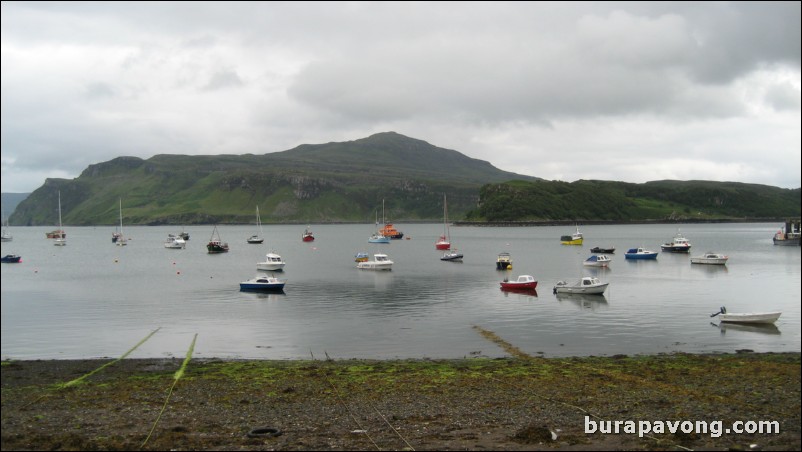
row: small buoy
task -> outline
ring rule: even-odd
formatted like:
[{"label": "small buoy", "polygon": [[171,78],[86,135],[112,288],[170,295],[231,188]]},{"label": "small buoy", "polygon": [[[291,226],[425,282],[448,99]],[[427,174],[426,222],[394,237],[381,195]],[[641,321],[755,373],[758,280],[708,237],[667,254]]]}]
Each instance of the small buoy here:
[{"label": "small buoy", "polygon": [[114,262],[117,263],[118,263],[118,259],[115,259]]},{"label": "small buoy", "polygon": [[176,271],[178,272],[176,273],[180,275],[182,273],[180,271]]}]

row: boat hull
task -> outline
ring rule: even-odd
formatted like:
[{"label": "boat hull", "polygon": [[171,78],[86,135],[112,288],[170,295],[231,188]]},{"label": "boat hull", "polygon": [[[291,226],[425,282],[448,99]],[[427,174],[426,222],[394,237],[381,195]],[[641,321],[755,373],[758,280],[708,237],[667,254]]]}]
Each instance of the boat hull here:
[{"label": "boat hull", "polygon": [[762,313],[733,313],[721,314],[719,315],[722,322],[735,323],[758,324],[773,324],[780,316],[782,312],[766,312]]},{"label": "boat hull", "polygon": [[615,248],[607,248],[593,247],[595,248],[591,248],[590,252],[592,253],[603,254],[614,254]]},{"label": "boat hull", "polygon": [[21,256],[15,255],[7,255],[0,258],[0,259],[2,263],[20,263],[21,261]]},{"label": "boat hull", "polygon": [[445,261],[462,261],[463,257],[464,257],[463,254],[459,253],[448,253],[441,257],[440,260]]},{"label": "boat hull", "polygon": [[683,246],[665,245],[661,245],[661,250],[664,252],[682,253],[686,253],[690,252],[691,246]]},{"label": "boat hull", "polygon": [[581,245],[583,244],[583,240],[584,239],[581,238],[577,239],[570,239],[564,240],[566,239],[561,239],[561,244],[566,245]]},{"label": "boat hull", "polygon": [[656,260],[657,256],[657,254],[650,254],[646,255],[640,254],[642,255],[625,255],[625,258],[631,260]]},{"label": "boat hull", "polygon": [[603,283],[596,278],[589,277],[585,277],[573,285],[565,281],[560,281],[554,286],[553,291],[554,294],[562,293],[567,294],[581,294],[592,295],[596,294],[600,295],[604,293],[609,283]]},{"label": "boat hull", "polygon": [[384,271],[392,271],[392,263],[378,263],[370,261],[366,262],[359,262],[356,267],[363,270]]},{"label": "boat hull", "polygon": [[603,284],[605,285],[590,287],[569,287],[571,286],[562,287],[556,286],[554,289],[554,293],[577,294],[603,294],[607,287],[607,284]]},{"label": "boat hull", "polygon": [[285,285],[284,283],[262,283],[264,284],[256,283],[240,283],[240,291],[256,291],[273,292],[282,291]]},{"label": "boat hull", "polygon": [[535,290],[537,287],[537,281],[533,282],[522,283],[512,282],[501,282],[499,287],[503,290]]},{"label": "boat hull", "polygon": [[699,258],[691,258],[690,260],[691,264],[717,265],[726,265],[728,258]]},{"label": "boat hull", "polygon": [[774,237],[773,240],[774,245],[783,246],[800,246],[800,238],[782,238],[778,239],[777,237]]},{"label": "boat hull", "polygon": [[64,231],[60,231],[56,230],[57,231],[53,231],[46,233],[46,237],[49,239],[64,238],[66,238],[66,234]]}]

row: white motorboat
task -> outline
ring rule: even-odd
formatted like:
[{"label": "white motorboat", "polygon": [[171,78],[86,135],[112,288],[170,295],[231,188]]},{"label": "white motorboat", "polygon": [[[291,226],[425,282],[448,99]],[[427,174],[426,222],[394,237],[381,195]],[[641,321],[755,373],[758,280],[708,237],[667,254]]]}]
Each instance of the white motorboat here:
[{"label": "white motorboat", "polygon": [[706,252],[704,255],[700,256],[691,257],[690,260],[691,264],[697,264],[720,265],[726,265],[728,258],[728,256],[721,254],[710,252]]},{"label": "white motorboat", "polygon": [[722,306],[719,312],[711,314],[711,317],[719,316],[721,322],[741,323],[750,324],[773,324],[781,315],[781,311],[754,312],[742,313],[728,313],[725,307]]},{"label": "white motorboat", "polygon": [[608,267],[611,260],[607,255],[602,254],[600,255],[593,255],[591,256],[583,262],[583,266],[604,267]]},{"label": "white motorboat", "polygon": [[170,249],[185,249],[186,245],[186,241],[180,236],[172,235],[174,234],[169,234],[167,239],[164,243],[164,247]]},{"label": "white motorboat", "polygon": [[374,254],[374,259],[356,263],[358,269],[369,270],[388,271],[392,270],[393,261],[385,254]]},{"label": "white motorboat", "polygon": [[449,261],[462,262],[463,257],[464,257],[462,253],[460,253],[455,250],[450,250],[452,251],[446,251],[440,259],[440,260],[445,261]]},{"label": "white motorboat", "polygon": [[569,283],[565,281],[558,281],[553,289],[553,293],[590,294],[603,294],[609,284],[610,283],[602,283],[597,277],[584,277],[574,283]]},{"label": "white motorboat", "polygon": [[263,262],[259,262],[256,264],[257,270],[270,271],[283,271],[285,264],[281,256],[273,252],[271,252],[266,254],[266,260]]}]

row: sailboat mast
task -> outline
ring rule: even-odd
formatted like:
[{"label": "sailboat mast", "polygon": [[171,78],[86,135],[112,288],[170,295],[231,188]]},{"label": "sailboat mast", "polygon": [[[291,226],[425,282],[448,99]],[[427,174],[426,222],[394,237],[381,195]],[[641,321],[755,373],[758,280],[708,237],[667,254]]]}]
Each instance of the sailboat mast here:
[{"label": "sailboat mast", "polygon": [[450,232],[448,226],[447,205],[447,201],[445,193],[444,195],[444,231],[446,235],[446,237],[450,242]]}]

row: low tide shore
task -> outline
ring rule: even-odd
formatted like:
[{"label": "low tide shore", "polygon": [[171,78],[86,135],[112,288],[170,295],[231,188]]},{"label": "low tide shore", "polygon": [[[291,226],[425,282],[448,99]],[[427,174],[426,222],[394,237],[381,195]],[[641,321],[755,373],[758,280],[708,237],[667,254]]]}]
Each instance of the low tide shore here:
[{"label": "low tide shore", "polygon": [[[2,450],[591,450],[800,450],[800,353],[741,353],[708,355],[684,354],[571,358],[533,358],[522,356],[502,359],[424,360],[324,360],[286,361],[153,359],[2,361]],[[735,433],[734,429],[758,429],[759,423],[780,432]],[[619,434],[601,433],[619,421]]]}]

